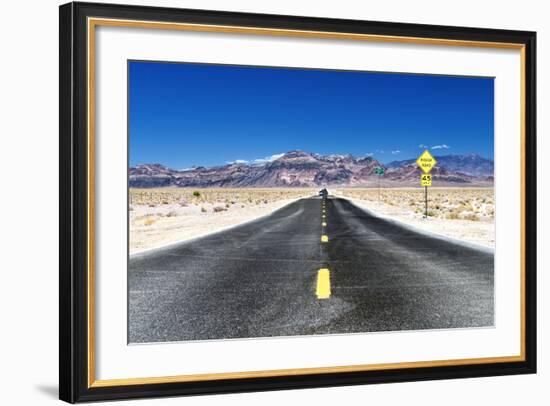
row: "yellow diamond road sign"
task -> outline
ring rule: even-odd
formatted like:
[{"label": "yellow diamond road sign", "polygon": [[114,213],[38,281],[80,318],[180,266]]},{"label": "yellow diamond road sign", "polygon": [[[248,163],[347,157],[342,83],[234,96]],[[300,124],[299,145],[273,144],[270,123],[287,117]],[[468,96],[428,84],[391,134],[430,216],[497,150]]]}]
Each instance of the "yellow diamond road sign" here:
[{"label": "yellow diamond road sign", "polygon": [[437,163],[436,159],[432,156],[428,150],[425,150],[422,154],[417,160],[417,165],[421,168],[424,173],[428,174],[436,164]]}]

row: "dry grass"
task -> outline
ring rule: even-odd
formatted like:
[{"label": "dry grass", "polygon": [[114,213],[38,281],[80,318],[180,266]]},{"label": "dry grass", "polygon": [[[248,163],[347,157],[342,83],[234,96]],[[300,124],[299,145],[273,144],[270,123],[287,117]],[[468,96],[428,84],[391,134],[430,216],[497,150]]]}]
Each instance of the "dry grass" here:
[{"label": "dry grass", "polygon": [[[479,221],[494,221],[494,188],[429,188],[428,195],[428,216],[441,219]],[[358,199],[376,204],[380,198],[380,203],[398,208],[405,212],[410,212],[422,217],[424,210],[424,190],[420,188],[416,189],[411,188],[407,189],[381,189],[380,196],[377,189],[345,189],[337,190],[337,193],[343,196]]]},{"label": "dry grass", "polygon": [[218,188],[202,189],[180,188],[158,188],[154,189],[130,189],[130,203],[132,207],[140,205],[147,205],[151,208],[159,206],[177,204],[182,207],[186,207],[190,205],[201,206],[216,206],[220,205],[229,208],[234,205],[245,206],[256,206],[273,202],[301,197],[305,195],[318,193],[316,189],[281,189],[277,188],[261,189]]}]

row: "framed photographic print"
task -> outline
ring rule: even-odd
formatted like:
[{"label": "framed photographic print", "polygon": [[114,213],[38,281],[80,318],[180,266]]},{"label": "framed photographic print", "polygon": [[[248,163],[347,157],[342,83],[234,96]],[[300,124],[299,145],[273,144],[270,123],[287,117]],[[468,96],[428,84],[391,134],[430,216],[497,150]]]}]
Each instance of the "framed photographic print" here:
[{"label": "framed photographic print", "polygon": [[530,32],[69,2],[60,7],[60,396],[68,402],[314,387],[527,373],[536,372],[536,291],[535,33]]}]

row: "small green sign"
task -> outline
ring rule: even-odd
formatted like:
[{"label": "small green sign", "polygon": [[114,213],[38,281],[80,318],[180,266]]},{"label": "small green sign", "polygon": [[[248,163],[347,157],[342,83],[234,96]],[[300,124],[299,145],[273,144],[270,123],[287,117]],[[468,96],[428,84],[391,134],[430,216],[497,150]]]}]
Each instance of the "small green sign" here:
[{"label": "small green sign", "polygon": [[374,173],[378,175],[383,175],[385,171],[383,167],[375,167],[374,169]]}]

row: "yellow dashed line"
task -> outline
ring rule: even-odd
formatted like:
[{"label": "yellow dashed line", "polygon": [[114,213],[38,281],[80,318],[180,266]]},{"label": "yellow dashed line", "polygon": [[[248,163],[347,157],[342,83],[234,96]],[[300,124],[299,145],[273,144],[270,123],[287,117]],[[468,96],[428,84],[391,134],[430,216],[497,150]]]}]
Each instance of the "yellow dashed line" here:
[{"label": "yellow dashed line", "polygon": [[322,227],[326,227],[327,225],[327,223],[326,222],[322,222]]},{"label": "yellow dashed line", "polygon": [[323,268],[318,271],[317,281],[316,294],[318,299],[326,299],[330,298],[331,293],[330,278],[330,273],[327,268]]},{"label": "yellow dashed line", "polygon": [[322,217],[323,219],[327,217],[323,214]]},{"label": "yellow dashed line", "polygon": [[326,243],[328,242],[328,236],[326,235],[322,235],[321,238],[321,242]]}]

